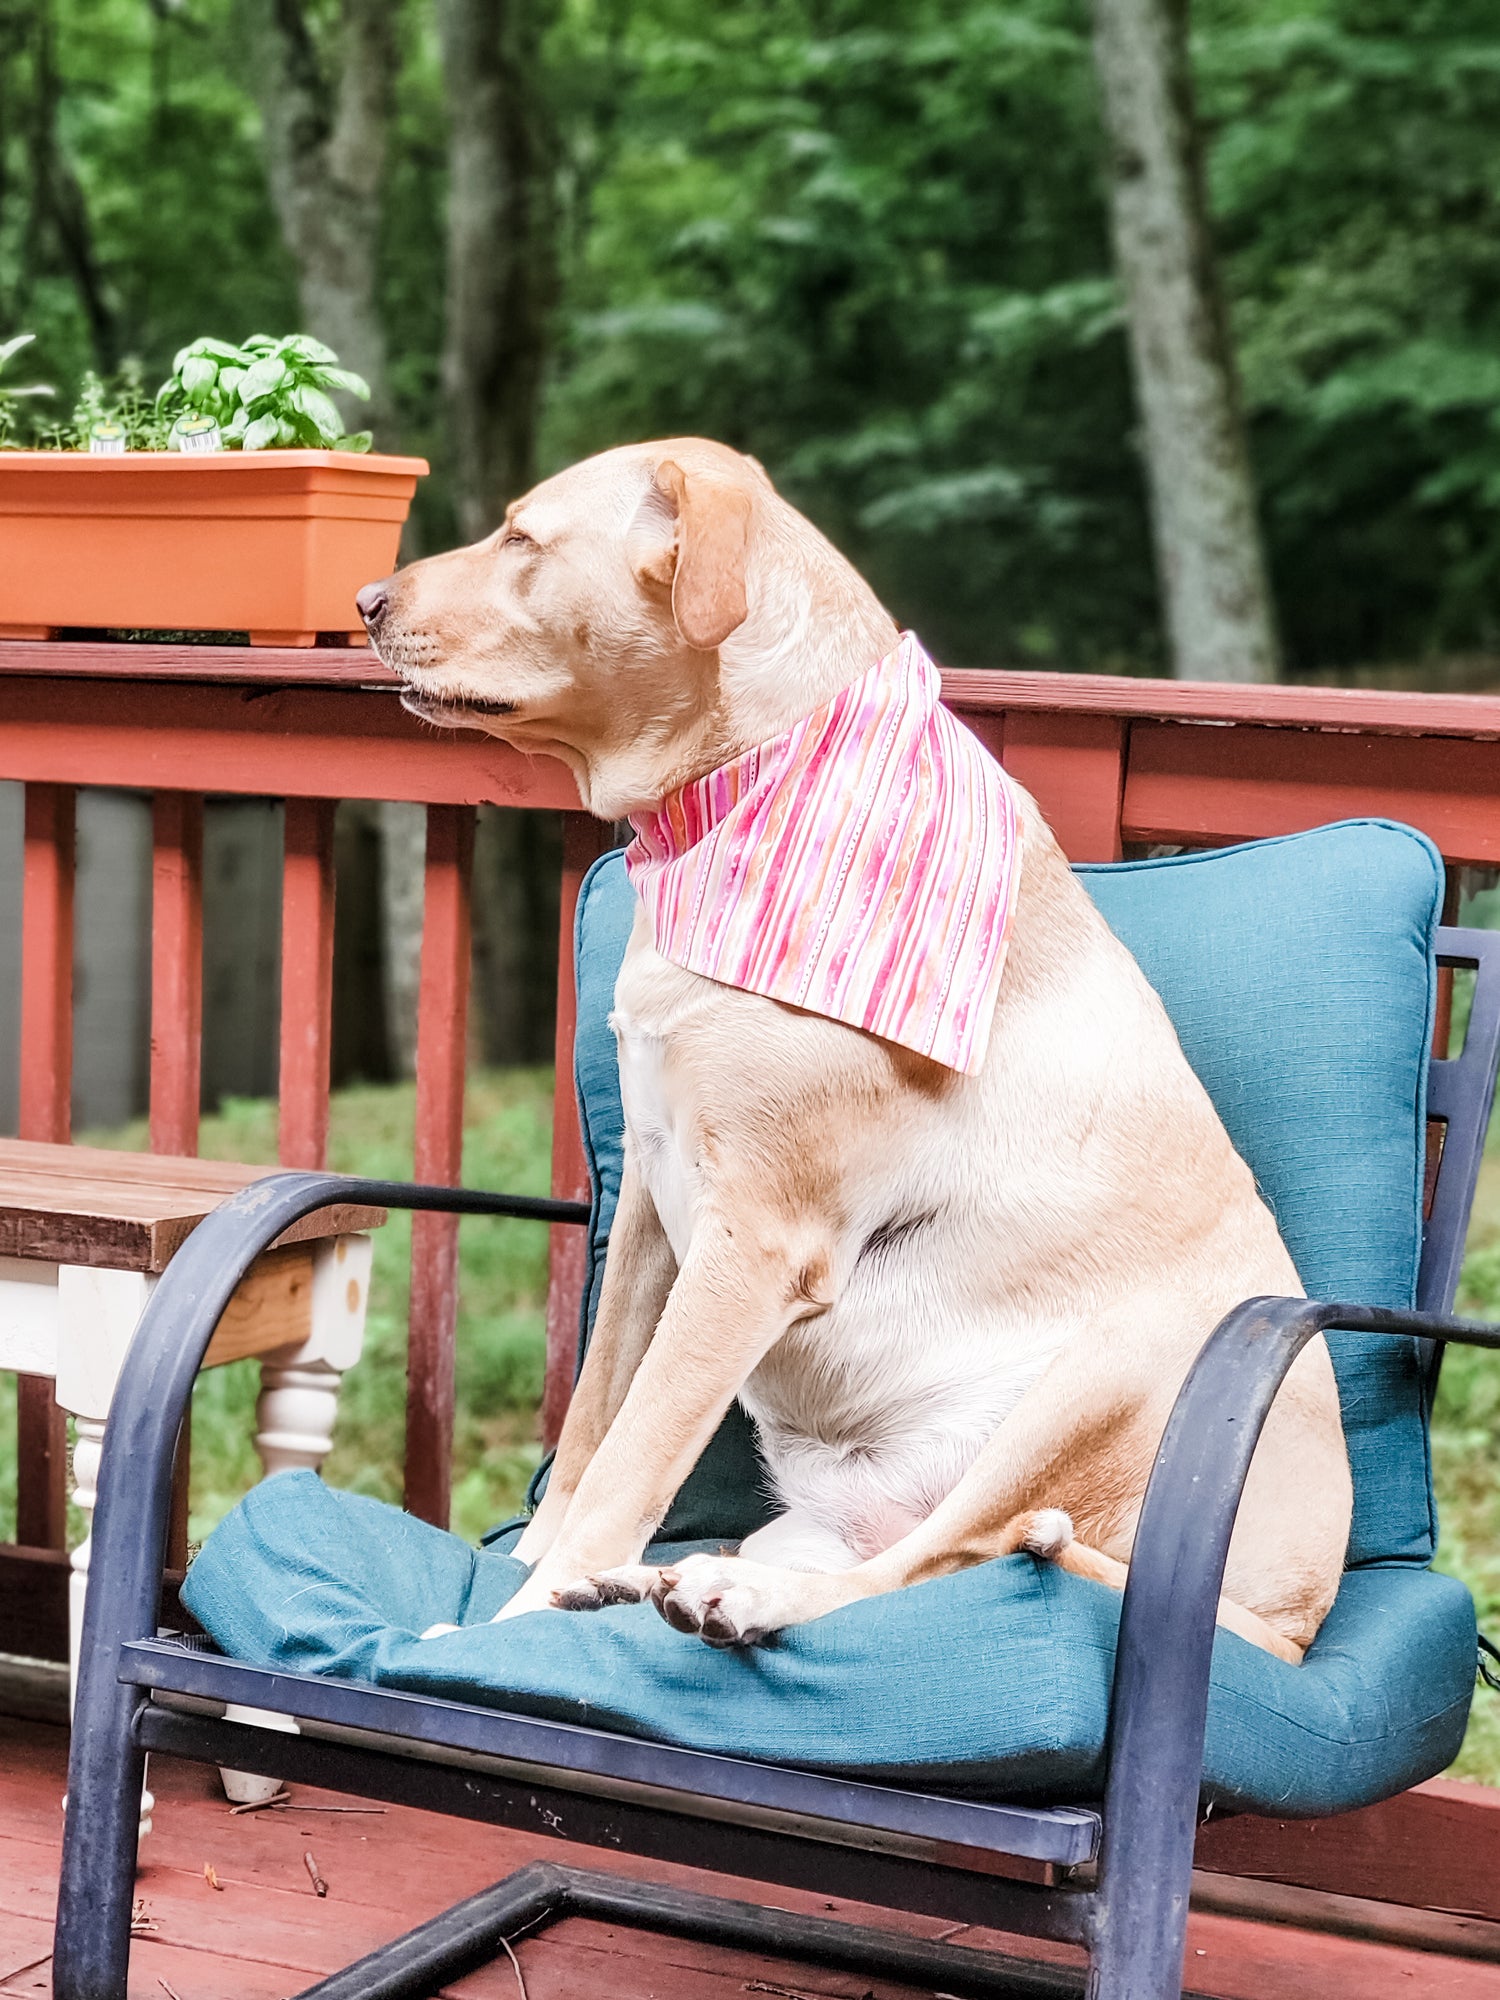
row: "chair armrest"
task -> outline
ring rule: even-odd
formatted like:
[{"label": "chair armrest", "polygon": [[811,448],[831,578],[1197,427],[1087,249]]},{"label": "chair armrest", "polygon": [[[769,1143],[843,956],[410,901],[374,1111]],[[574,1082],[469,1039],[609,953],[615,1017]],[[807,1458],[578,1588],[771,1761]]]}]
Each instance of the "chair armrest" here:
[{"label": "chair armrest", "polygon": [[1437,1314],[1295,1298],[1261,1297],[1244,1302],[1215,1327],[1190,1369],[1165,1428],[1142,1507],[1123,1600],[1112,1695],[1100,1888],[1145,1879],[1169,1884],[1171,1894],[1151,1902],[1176,1928],[1186,1912],[1199,1793],[1216,1614],[1233,1526],[1254,1450],[1273,1399],[1297,1355],[1320,1332],[1343,1331],[1418,1337],[1500,1349],[1500,1327]]},{"label": "chair armrest", "polygon": [[93,1674],[114,1675],[117,1649],[126,1640],[153,1635],[165,1546],[176,1444],[196,1377],[221,1314],[253,1261],[290,1226],[318,1208],[352,1203],[376,1208],[438,1211],[574,1224],[587,1222],[590,1208],[581,1202],[304,1172],[271,1173],[226,1199],[199,1224],[166,1268],[131,1340],[109,1410],[98,1481],[79,1693],[80,1710]]}]

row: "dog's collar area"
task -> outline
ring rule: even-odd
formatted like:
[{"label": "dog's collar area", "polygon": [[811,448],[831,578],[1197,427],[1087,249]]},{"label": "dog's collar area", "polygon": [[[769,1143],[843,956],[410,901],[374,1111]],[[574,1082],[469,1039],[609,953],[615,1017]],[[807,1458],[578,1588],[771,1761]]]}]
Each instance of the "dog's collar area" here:
[{"label": "dog's collar area", "polygon": [[893,651],[826,704],[778,736],[672,794],[655,810],[630,816],[636,838],[626,853],[626,867],[652,924],[656,950],[683,968],[870,1032],[961,1072],[976,1073],[984,1060],[1015,905],[1021,862],[1021,823],[1015,789],[978,740],[942,706],[940,674],[914,635],[905,633]]}]

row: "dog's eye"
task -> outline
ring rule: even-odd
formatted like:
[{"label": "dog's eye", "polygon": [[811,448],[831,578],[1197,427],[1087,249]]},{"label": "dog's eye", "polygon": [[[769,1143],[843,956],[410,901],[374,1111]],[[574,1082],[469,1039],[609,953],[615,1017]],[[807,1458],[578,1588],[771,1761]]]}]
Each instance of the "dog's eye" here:
[{"label": "dog's eye", "polygon": [[519,529],[512,527],[507,529],[500,543],[501,549],[514,548],[533,551],[538,547],[531,537]]}]

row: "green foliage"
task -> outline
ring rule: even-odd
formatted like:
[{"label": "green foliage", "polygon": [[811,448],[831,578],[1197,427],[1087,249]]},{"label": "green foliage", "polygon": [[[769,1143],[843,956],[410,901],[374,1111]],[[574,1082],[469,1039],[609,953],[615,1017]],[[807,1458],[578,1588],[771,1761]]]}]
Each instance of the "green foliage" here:
[{"label": "green foliage", "polygon": [[1500,129],[1500,19],[1489,0],[1316,0],[1204,0],[1199,56],[1204,106],[1213,121],[1212,184],[1231,290],[1277,583],[1299,657],[1310,661],[1500,647],[1500,188],[1493,135]]},{"label": "green foliage", "polygon": [[[224,446],[251,451],[274,448],[335,449],[365,453],[371,447],[371,432],[348,433],[331,390],[368,400],[370,389],[360,376],[339,366],[336,353],[308,335],[275,338],[254,334],[239,348],[213,338],[200,338],[176,354],[171,375],[152,399],[143,388],[141,363],[132,357],[108,380],[93,369],[84,370],[70,415],[65,420],[36,424],[33,442],[45,449],[87,451],[95,431],[102,424],[118,425],[129,451],[175,449],[173,426],[180,418],[202,416],[217,421]],[[0,379],[0,448],[18,441],[20,400],[54,395],[52,387],[40,384],[12,388]],[[0,345],[0,369],[35,337],[24,333]]]},{"label": "green foliage", "polygon": [[[1500,1638],[1500,1481],[1497,1477],[1496,1442],[1500,1434],[1500,1355],[1454,1346],[1445,1354],[1432,1425],[1434,1479],[1439,1498],[1440,1540],[1437,1566],[1462,1580],[1474,1596],[1480,1629]],[[1500,1237],[1484,1241],[1500,1224],[1500,1160],[1486,1161],[1476,1224],[1470,1235],[1483,1239],[1467,1256],[1456,1307],[1462,1314],[1500,1321]],[[1455,1772],[1493,1783],[1500,1782],[1500,1697],[1482,1688],[1477,1691],[1470,1726]]]},{"label": "green foliage", "polygon": [[[1111,275],[1086,20],[1073,0],[777,0],[561,0],[548,44],[548,78],[563,136],[558,177],[566,285],[543,418],[546,466],[640,435],[706,431],[752,450],[940,654],[958,663],[1143,668],[1161,664],[1156,597],[1124,339]],[[1492,136],[1500,126],[1500,25],[1489,0],[1199,0],[1195,55],[1217,227],[1287,652],[1302,667],[1500,647],[1500,199]],[[248,76],[257,53],[231,0],[148,8],[133,0],[0,0],[12,31],[0,40],[0,323],[35,328],[42,376],[70,382],[139,354],[154,380],[203,325],[293,324],[299,312],[260,157]],[[444,95],[431,9],[397,0],[400,55],[379,274],[401,441],[435,460],[417,502],[425,546],[451,538],[440,362],[443,322]],[[45,177],[36,166],[33,111],[49,74],[41,20],[49,20],[57,154]],[[80,200],[64,213],[64,168]]]},{"label": "green foliage", "polygon": [[[15,441],[21,414],[20,405],[31,399],[51,397],[55,392],[50,385],[39,383],[20,385],[0,380],[0,448],[8,447]],[[15,356],[34,341],[35,335],[28,333],[21,333],[0,344],[0,377]]]},{"label": "green foliage", "polygon": [[95,428],[107,424],[118,426],[126,451],[167,450],[168,429],[142,382],[140,363],[131,358],[124,363],[114,377],[107,379],[92,370],[85,370],[70,417],[55,424],[38,426],[36,442],[45,449],[88,451]]},{"label": "green foliage", "polygon": [[560,373],[548,412],[548,454],[558,461],[623,437],[702,430],[751,450],[942,656],[959,662],[1109,665],[1157,658],[1155,598],[1139,475],[1130,441],[1130,392],[1096,170],[1097,129],[1086,27],[1071,1],[800,5],[781,0],[711,11],[677,0],[632,8],[615,59],[610,153],[595,184]]},{"label": "green foliage", "polygon": [[218,423],[225,446],[250,451],[278,448],[369,450],[371,433],[347,434],[340,411],[328,392],[339,391],[368,400],[371,390],[360,376],[340,367],[334,351],[306,334],[276,338],[253,334],[239,347],[205,336],[179,351],[171,375],[156,397],[158,415],[169,425],[187,416],[209,417]]}]

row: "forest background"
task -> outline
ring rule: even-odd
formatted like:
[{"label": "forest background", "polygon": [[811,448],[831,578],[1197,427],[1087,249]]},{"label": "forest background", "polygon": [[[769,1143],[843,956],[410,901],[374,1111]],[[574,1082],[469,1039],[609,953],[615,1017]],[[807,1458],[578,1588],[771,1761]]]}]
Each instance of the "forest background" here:
[{"label": "forest background", "polygon": [[[605,445],[642,436],[704,431],[751,451],[948,663],[1150,672],[1167,668],[1122,310],[1111,262],[1100,107],[1085,0],[257,0],[0,0],[0,332],[35,331],[34,372],[63,383],[136,356],[153,383],[189,338],[308,328],[372,381],[377,446],[429,456],[409,552],[480,534],[532,477]],[[1500,21],[1490,0],[1197,0],[1189,43],[1219,279],[1228,310],[1286,673],[1385,669],[1406,680],[1470,684],[1500,639]]]}]

